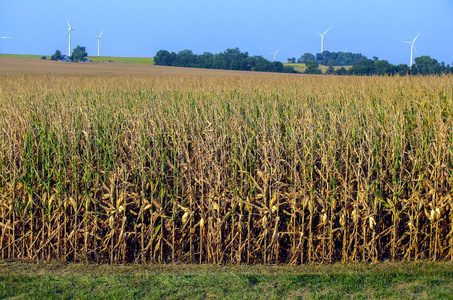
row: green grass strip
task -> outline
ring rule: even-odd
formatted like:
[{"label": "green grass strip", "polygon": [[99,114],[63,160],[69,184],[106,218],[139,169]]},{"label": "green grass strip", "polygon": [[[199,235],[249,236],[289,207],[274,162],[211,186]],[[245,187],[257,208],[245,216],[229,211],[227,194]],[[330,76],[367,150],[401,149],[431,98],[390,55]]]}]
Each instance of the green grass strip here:
[{"label": "green grass strip", "polygon": [[453,299],[453,265],[449,263],[391,263],[371,264],[290,266],[243,266],[179,265],[117,266],[47,263],[0,262],[0,298],[66,299],[70,298],[85,299],[202,299],[331,299]]},{"label": "green grass strip", "polygon": [[108,62],[127,63],[146,64],[150,65],[154,65],[154,58],[152,57],[121,57],[95,56],[89,56],[87,57],[90,61],[95,62]]}]

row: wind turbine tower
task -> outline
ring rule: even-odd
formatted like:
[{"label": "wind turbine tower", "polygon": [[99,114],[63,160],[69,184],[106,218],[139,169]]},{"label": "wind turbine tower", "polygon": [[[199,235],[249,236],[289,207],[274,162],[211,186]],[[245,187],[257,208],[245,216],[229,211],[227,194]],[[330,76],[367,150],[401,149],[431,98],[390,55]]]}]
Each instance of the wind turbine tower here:
[{"label": "wind turbine tower", "polygon": [[417,35],[412,42],[406,41],[402,41],[403,43],[407,43],[411,45],[411,52],[410,65],[408,66],[412,67],[413,63],[413,55],[414,49],[416,50],[415,46],[415,42],[418,37],[420,33],[418,34]]},{"label": "wind turbine tower", "polygon": [[271,53],[274,57],[274,63],[276,60],[276,55],[279,51],[281,49],[279,49],[274,53],[269,52],[270,55]]},{"label": "wind turbine tower", "polygon": [[[2,39],[8,39],[12,37],[0,37],[0,42],[1,40]],[[0,49],[0,54],[1,52],[1,47]]]},{"label": "wind turbine tower", "polygon": [[98,37],[95,38],[98,39],[98,58],[100,55],[100,44],[101,40],[103,42],[102,38],[101,37],[104,31],[104,29],[103,29]]},{"label": "wind turbine tower", "polygon": [[319,34],[321,37],[321,53],[323,53],[324,49],[325,40],[325,36],[327,33],[331,28],[330,26],[330,28],[326,30],[323,34],[315,31],[315,33]]},{"label": "wind turbine tower", "polygon": [[71,56],[71,34],[72,30],[78,30],[76,29],[71,27],[68,21],[67,22],[68,28],[68,32],[66,36],[70,37],[69,38],[68,53],[68,57]]}]

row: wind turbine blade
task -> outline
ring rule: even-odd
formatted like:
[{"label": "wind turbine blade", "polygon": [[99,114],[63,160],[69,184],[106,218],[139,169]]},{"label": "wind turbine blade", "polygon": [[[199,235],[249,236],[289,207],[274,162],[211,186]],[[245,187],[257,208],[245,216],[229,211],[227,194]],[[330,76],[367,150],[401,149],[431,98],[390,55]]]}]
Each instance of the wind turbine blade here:
[{"label": "wind turbine blade", "polygon": [[419,32],[413,41],[414,43],[416,41],[420,34]]},{"label": "wind turbine blade", "polygon": [[71,27],[69,23],[68,20],[66,20],[67,22],[68,28],[72,28]]},{"label": "wind turbine blade", "polygon": [[406,41],[402,41],[400,42],[412,44],[412,42]]},{"label": "wind turbine blade", "polygon": [[316,31],[313,31],[313,32],[318,34],[318,35],[322,36],[322,34]]},{"label": "wind turbine blade", "polygon": [[100,34],[99,37],[99,39],[102,35],[104,31],[104,29],[103,29]]},{"label": "wind turbine blade", "polygon": [[333,27],[331,26],[330,28],[325,31],[324,35]]},{"label": "wind turbine blade", "polygon": [[276,54],[281,50],[279,49],[274,53]]}]

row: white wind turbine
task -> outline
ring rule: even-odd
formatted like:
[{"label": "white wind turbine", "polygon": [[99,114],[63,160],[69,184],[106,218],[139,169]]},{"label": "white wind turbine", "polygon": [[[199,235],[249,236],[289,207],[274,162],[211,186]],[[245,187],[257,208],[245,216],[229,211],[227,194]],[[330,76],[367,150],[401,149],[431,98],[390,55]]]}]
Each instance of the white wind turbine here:
[{"label": "white wind turbine", "polygon": [[271,53],[274,57],[274,63],[276,60],[276,54],[281,50],[279,49],[274,53],[269,52],[270,55]]},{"label": "white wind turbine", "polygon": [[[2,39],[8,39],[12,37],[0,37],[0,41]],[[1,52],[1,47],[0,49],[0,54]]]},{"label": "white wind turbine", "polygon": [[98,37],[94,37],[97,39],[98,39],[98,58],[100,55],[100,44],[101,40],[103,42],[102,38],[101,37],[104,31],[104,29],[103,29]]},{"label": "white wind turbine", "polygon": [[67,22],[68,28],[68,32],[66,36],[70,37],[69,38],[68,53],[68,57],[71,56],[71,34],[72,30],[78,30],[76,29],[71,27],[68,21]]},{"label": "white wind turbine", "polygon": [[331,27],[328,29],[322,34],[318,32],[314,31],[316,33],[320,35],[321,37],[321,53],[323,53],[324,49],[325,40],[325,36],[327,33],[331,28]]},{"label": "white wind turbine", "polygon": [[416,50],[415,46],[415,42],[418,37],[420,33],[418,34],[417,35],[412,42],[406,41],[402,41],[403,43],[407,43],[411,44],[411,54],[410,63],[410,67],[412,67],[413,63],[413,53],[414,49]]}]

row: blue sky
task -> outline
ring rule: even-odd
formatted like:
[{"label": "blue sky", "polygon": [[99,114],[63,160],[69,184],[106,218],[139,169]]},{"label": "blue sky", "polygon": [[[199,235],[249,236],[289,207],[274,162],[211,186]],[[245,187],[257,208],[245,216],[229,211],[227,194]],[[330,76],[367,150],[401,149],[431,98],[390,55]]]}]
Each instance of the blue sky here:
[{"label": "blue sky", "polygon": [[361,53],[370,58],[376,56],[396,64],[401,63],[410,64],[410,45],[400,42],[404,40],[412,40],[420,32],[416,45],[415,57],[427,55],[449,64],[453,63],[453,1],[449,0],[348,0],[320,0],[316,1],[292,0],[271,1],[263,0],[200,0],[196,1],[172,0],[149,1],[139,0],[122,1],[116,0],[80,0],[76,1],[56,0],[0,0],[0,36],[9,36],[13,39],[1,39],[1,53],[50,55],[58,49],[67,54],[68,44],[66,18],[77,31],[73,31],[71,49],[78,45],[85,46],[89,55],[97,55],[97,42],[95,38],[105,28],[100,55],[151,57],[159,50],[179,51],[189,49],[198,54],[205,52],[219,53],[229,48],[239,47],[241,51],[248,51],[250,55],[261,55],[270,60],[274,57],[269,53],[281,49],[276,59],[285,63],[288,57],[298,57],[306,52],[315,53],[320,52],[320,36],[312,31],[323,32],[332,26],[326,37],[325,50]]}]

